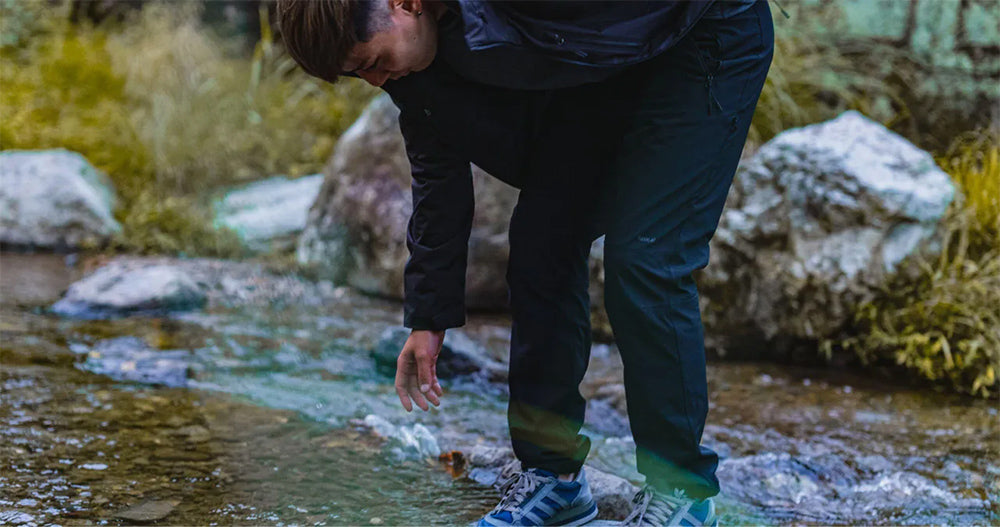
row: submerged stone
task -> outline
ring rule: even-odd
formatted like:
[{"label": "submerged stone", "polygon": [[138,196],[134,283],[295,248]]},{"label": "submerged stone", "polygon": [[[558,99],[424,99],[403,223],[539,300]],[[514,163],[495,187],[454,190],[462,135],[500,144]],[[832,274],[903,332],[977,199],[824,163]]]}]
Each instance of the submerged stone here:
[{"label": "submerged stone", "polygon": [[368,427],[377,435],[389,441],[389,451],[399,459],[437,459],[441,454],[441,450],[433,434],[423,425],[418,423],[411,426],[395,426],[384,418],[374,415],[368,415],[363,419],[363,424]]},{"label": "submerged stone", "polygon": [[180,500],[159,500],[155,501],[148,501],[125,509],[116,513],[115,517],[136,522],[151,522],[163,519],[169,515],[176,507],[180,502]]},{"label": "submerged stone", "polygon": [[191,365],[192,354],[185,350],[157,350],[152,348],[141,339],[134,337],[118,337],[100,341],[88,352],[85,361],[78,366],[84,370],[110,377],[117,380],[178,387],[187,385],[189,369]]}]

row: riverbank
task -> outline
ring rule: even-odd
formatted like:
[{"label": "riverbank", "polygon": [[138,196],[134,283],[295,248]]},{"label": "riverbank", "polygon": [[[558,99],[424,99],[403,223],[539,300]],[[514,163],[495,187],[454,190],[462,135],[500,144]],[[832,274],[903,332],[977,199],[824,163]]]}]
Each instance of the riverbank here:
[{"label": "riverbank", "polygon": [[[116,518],[145,503],[166,503],[139,512],[168,510],[164,522],[200,524],[218,522],[352,524],[376,522],[453,524],[468,521],[492,507],[496,494],[480,472],[459,470],[454,480],[444,465],[402,450],[394,438],[381,439],[357,422],[372,414],[397,427],[425,426],[441,452],[506,447],[505,387],[471,374],[447,380],[443,407],[429,413],[406,414],[399,406],[388,377],[378,373],[371,351],[385,329],[399,324],[401,316],[398,304],[347,293],[322,305],[210,305],[207,309],[162,317],[136,317],[90,321],[59,318],[45,311],[74,277],[60,255],[2,256],[4,401],[2,462],[7,493],[0,506],[5,522],[80,524]],[[989,402],[892,386],[850,373],[756,363],[709,363],[710,411],[704,442],[721,455],[719,508],[725,523],[842,524],[846,523],[941,524],[997,522],[1000,498],[997,411]],[[598,345],[582,390],[591,402],[586,429],[595,444],[588,463],[595,468],[635,480],[633,448],[624,419],[620,361],[613,347]],[[136,337],[155,351],[186,350],[191,360],[187,388],[168,388],[115,380],[91,372],[88,360],[100,343],[119,337]],[[461,331],[496,360],[504,360],[507,335],[504,317],[473,317]],[[50,290],[22,285],[51,284]]]}]

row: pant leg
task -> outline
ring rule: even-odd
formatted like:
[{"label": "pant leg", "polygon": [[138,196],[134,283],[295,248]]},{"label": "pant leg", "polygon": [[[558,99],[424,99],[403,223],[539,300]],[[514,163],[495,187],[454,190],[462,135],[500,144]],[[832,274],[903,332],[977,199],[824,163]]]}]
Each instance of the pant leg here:
[{"label": "pant leg", "polygon": [[606,196],[610,217],[605,245],[606,308],[624,362],[627,406],[637,449],[638,468],[652,485],[663,490],[684,489],[692,496],[705,497],[719,493],[717,453],[700,445],[708,410],[704,341],[696,287],[691,273],[708,263],[708,244],[717,226],[773,53],[773,30],[767,2],[760,0],[751,8],[731,18],[703,19],[677,46],[662,55],[627,72],[607,86],[610,101],[624,93],[627,99],[619,99],[626,125],[610,177],[613,192]]},{"label": "pant leg", "polygon": [[587,130],[593,121],[587,111],[567,104],[546,104],[537,116],[522,188],[509,228],[510,252],[507,275],[512,319],[510,361],[508,421],[514,452],[523,465],[565,473],[578,472],[591,447],[588,438],[579,433],[584,419],[585,402],[578,389],[588,365],[591,343],[588,260],[596,228],[597,179],[608,158],[609,144]]}]

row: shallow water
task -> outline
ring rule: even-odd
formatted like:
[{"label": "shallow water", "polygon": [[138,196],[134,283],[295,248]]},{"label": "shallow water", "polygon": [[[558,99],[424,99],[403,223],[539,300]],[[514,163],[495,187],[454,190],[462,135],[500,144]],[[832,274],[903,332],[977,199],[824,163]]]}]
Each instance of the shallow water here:
[{"label": "shallow water", "polygon": [[[443,408],[427,413],[404,413],[388,378],[380,376],[367,352],[384,328],[400,324],[398,304],[350,295],[322,309],[287,306],[261,306],[212,310],[169,317],[84,322],[55,318],[39,308],[53,301],[77,274],[59,256],[2,254],[0,261],[0,356],[3,401],[0,452],[0,523],[43,524],[127,523],[157,517],[170,524],[452,524],[471,520],[494,505],[495,492],[462,477],[452,478],[441,465],[391,448],[352,421],[372,413],[398,425],[423,424],[432,432],[442,450],[465,449],[478,442],[505,444],[505,390],[473,379],[447,381]],[[827,524],[998,524],[999,420],[993,403],[902,387],[852,374],[766,364],[721,364],[709,365],[711,404],[705,442],[722,454],[720,510],[724,523]],[[117,381],[86,371],[88,357],[101,340],[135,336],[156,350],[190,350],[190,379],[185,387],[166,388]],[[609,425],[588,430],[595,442],[590,462],[600,468],[635,478],[631,441]],[[599,347],[582,391],[623,408],[612,384],[621,377],[620,363],[613,348]],[[506,341],[504,319],[475,317],[466,331],[501,358]]]}]

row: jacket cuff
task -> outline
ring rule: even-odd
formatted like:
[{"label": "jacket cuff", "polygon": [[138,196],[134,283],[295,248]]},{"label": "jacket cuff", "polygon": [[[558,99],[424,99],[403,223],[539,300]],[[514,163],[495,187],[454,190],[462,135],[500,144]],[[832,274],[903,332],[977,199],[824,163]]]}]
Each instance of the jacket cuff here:
[{"label": "jacket cuff", "polygon": [[404,307],[404,317],[403,326],[415,330],[424,330],[439,331],[462,326],[466,323],[464,306],[455,306],[457,307],[447,309],[440,313],[430,316],[417,313],[412,309],[408,307]]}]

